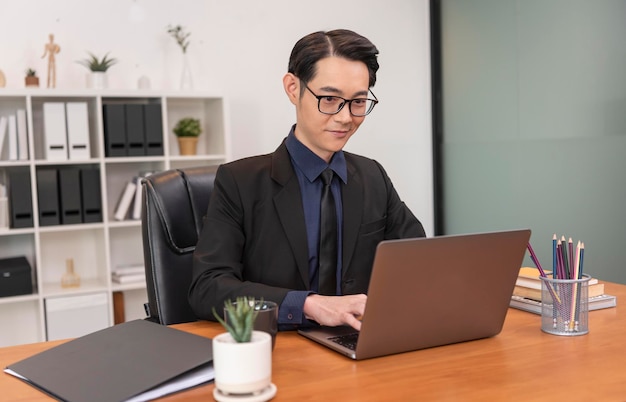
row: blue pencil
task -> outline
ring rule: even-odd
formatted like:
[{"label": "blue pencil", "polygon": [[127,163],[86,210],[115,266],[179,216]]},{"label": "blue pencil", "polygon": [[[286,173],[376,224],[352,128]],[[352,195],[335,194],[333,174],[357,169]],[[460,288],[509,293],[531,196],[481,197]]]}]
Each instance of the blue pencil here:
[{"label": "blue pencil", "polygon": [[584,242],[582,242],[581,245],[580,249],[579,266],[579,274],[578,279],[580,279],[582,278],[583,270],[584,252]]}]

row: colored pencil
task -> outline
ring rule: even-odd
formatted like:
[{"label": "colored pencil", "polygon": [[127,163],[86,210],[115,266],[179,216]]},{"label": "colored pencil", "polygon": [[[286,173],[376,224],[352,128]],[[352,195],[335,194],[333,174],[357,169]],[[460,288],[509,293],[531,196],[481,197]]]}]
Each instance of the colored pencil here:
[{"label": "colored pencil", "polygon": [[564,236],[562,236],[561,241],[561,252],[563,260],[563,266],[564,270],[563,270],[565,275],[562,279],[570,279],[569,276],[569,266],[567,252],[567,246],[566,241]]},{"label": "colored pencil", "polygon": [[556,232],[553,236],[552,241],[552,250],[553,264],[552,270],[553,274],[553,278],[555,277],[557,270],[557,256],[556,252],[557,248],[557,239]]},{"label": "colored pencil", "polygon": [[575,266],[574,259],[573,242],[571,237],[569,237],[568,242],[568,259],[570,266],[570,270],[569,277],[570,279],[574,279],[577,277],[574,272],[574,264]]},{"label": "colored pencil", "polygon": [[530,256],[542,277],[546,277],[545,271],[543,269],[530,243],[530,241],[527,245],[527,248],[530,254]]},{"label": "colored pencil", "polygon": [[[530,256],[538,270],[539,270],[540,276],[547,278],[547,276],[540,263],[530,243],[530,241],[527,245],[527,248],[530,254]],[[561,303],[559,298],[554,291],[550,283],[546,281],[546,284],[551,295],[554,301],[555,301],[555,305]]]},{"label": "colored pencil", "polygon": [[582,278],[583,270],[584,255],[584,252],[585,246],[583,241],[581,244],[580,253],[580,258],[579,256],[580,261],[579,276],[578,280]]}]

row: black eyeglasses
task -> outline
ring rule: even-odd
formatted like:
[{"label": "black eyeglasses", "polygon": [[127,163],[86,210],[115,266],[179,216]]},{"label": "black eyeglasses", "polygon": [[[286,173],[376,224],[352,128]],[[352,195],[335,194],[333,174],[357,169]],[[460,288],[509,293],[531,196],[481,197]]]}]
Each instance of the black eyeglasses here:
[{"label": "black eyeglasses", "polygon": [[368,115],[373,109],[375,105],[379,102],[373,92],[370,89],[369,92],[373,95],[374,99],[364,98],[347,99],[337,96],[322,95],[322,96],[316,94],[305,84],[306,89],[318,100],[318,111],[324,114],[331,115],[339,113],[347,103],[351,115],[357,117],[362,117]]}]

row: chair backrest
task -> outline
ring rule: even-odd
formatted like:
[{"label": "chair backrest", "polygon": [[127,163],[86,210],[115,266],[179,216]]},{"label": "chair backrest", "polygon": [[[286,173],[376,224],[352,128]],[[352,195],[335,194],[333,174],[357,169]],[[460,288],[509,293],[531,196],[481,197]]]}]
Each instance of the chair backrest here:
[{"label": "chair backrest", "polygon": [[148,319],[166,325],[197,320],[189,305],[187,297],[192,275],[192,258],[203,223],[214,181],[217,166],[202,166],[189,168],[173,169],[148,176],[143,180],[142,233],[148,301],[145,306]]}]

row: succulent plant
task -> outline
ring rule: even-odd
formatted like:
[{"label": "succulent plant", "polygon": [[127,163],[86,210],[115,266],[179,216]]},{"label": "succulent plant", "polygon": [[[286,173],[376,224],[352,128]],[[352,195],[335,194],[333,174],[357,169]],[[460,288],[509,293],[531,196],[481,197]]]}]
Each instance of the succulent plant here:
[{"label": "succulent plant", "polygon": [[117,63],[117,59],[113,58],[108,58],[109,53],[105,54],[103,58],[100,59],[92,53],[88,52],[89,58],[78,61],[76,62],[88,68],[93,72],[105,72],[113,65]]},{"label": "succulent plant", "polygon": [[247,297],[237,297],[235,303],[230,300],[226,300],[224,306],[227,317],[221,318],[213,307],[213,313],[215,317],[231,335],[234,340],[239,343],[250,342],[255,322],[258,312],[255,308],[256,300],[252,297]]},{"label": "succulent plant", "polygon": [[173,129],[174,134],[178,137],[196,137],[201,134],[202,130],[199,119],[194,118],[190,117],[186,117],[178,121],[176,125]]},{"label": "succulent plant", "polygon": [[36,75],[36,70],[32,69],[33,68],[28,68],[26,71],[26,76],[31,77],[35,77]]}]

